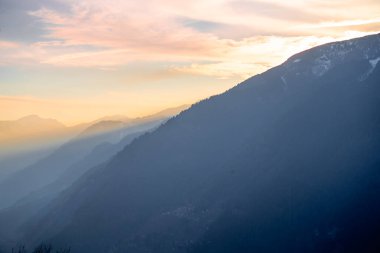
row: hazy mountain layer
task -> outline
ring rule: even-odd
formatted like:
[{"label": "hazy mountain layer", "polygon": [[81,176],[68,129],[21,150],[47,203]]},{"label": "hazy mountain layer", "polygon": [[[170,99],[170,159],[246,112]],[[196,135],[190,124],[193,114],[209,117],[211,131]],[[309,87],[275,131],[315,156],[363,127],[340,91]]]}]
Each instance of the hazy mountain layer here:
[{"label": "hazy mountain layer", "polygon": [[142,252],[375,252],[379,249],[380,221],[380,203],[378,199],[380,192],[380,113],[380,64],[380,34],[358,39],[328,44],[297,54],[281,65],[249,79],[223,94],[200,102],[171,120],[157,130],[136,140],[105,165],[94,169],[87,173],[52,203],[50,212],[30,224],[24,238],[30,241],[51,240],[56,245],[71,245],[74,252]]}]

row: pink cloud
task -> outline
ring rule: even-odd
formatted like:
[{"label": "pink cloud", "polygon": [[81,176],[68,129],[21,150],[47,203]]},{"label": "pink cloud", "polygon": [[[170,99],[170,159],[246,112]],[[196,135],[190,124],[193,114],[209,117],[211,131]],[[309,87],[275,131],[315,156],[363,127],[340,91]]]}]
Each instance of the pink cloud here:
[{"label": "pink cloud", "polygon": [[[136,61],[181,62],[188,62],[188,68],[178,68],[178,70],[221,76],[226,70],[226,66],[235,66],[231,70],[245,76],[261,69],[255,66],[274,66],[287,58],[290,54],[313,45],[332,40],[349,38],[355,31],[354,21],[362,16],[360,30],[369,33],[374,32],[362,26],[377,27],[378,18],[374,8],[380,4],[369,0],[364,0],[370,7],[363,7],[361,0],[349,0],[351,5],[347,6],[342,1],[334,2],[333,9],[328,1],[320,0],[294,0],[298,7],[283,1],[244,1],[245,5],[241,5],[241,1],[214,0],[210,1],[199,1],[147,0],[143,3],[129,0],[71,0],[66,2],[70,7],[70,12],[62,12],[45,8],[29,13],[45,23],[48,41],[43,41],[20,47],[16,50],[6,53],[2,64],[20,61],[69,67],[92,67],[110,69]],[[212,30],[202,31],[202,22],[210,22],[221,25]],[[181,23],[178,18],[186,18],[199,21],[199,27]],[[204,61],[225,62],[225,64],[205,64]],[[236,6],[245,6],[244,11],[237,11]],[[249,71],[250,66],[256,71]],[[238,66],[244,66],[242,71]],[[296,18],[293,13],[297,12]]]},{"label": "pink cloud", "polygon": [[7,49],[12,48],[10,49],[15,48],[17,48],[21,46],[17,43],[9,41],[1,41],[0,39],[0,49]]}]

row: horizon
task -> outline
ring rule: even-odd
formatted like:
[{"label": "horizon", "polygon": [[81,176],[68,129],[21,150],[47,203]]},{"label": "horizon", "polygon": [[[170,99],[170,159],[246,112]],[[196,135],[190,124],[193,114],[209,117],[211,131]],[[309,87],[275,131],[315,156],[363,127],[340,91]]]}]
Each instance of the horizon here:
[{"label": "horizon", "polygon": [[[0,50],[3,56],[0,62],[0,120],[10,120],[33,114],[56,119],[65,124],[72,125],[109,115],[119,114],[137,117],[184,104],[191,104],[211,96],[222,93],[244,80],[280,64],[293,54],[325,43],[373,34],[380,32],[380,3],[372,0],[329,1],[318,0],[310,1],[298,0],[292,4],[274,0],[268,1],[197,1],[189,3],[150,0],[143,6],[133,1],[108,1],[51,0],[19,2],[3,0],[1,10]],[[208,15],[211,8],[215,15]]]},{"label": "horizon", "polygon": [[29,114],[19,117],[12,119],[0,119],[0,122],[9,122],[21,120],[30,117],[35,117],[42,120],[52,120],[56,121],[66,127],[74,127],[82,124],[86,124],[93,123],[97,121],[115,121],[113,120],[103,119],[105,118],[120,117],[124,117],[125,119],[134,120],[146,117],[154,116],[154,115],[158,114],[171,110],[181,109],[185,110],[191,106],[191,104],[183,104],[178,106],[161,109],[157,111],[150,112],[146,114],[142,114],[135,116],[131,116],[123,114],[102,115],[102,116],[91,119],[87,121],[83,121],[72,123],[67,123],[55,118],[51,117],[45,117],[38,114]]},{"label": "horizon", "polygon": [[380,0],[195,0],[191,1],[157,0],[0,0],[0,166],[0,253],[144,253],[207,253],[276,252],[309,253],[358,252],[379,253],[380,209],[380,113]]}]

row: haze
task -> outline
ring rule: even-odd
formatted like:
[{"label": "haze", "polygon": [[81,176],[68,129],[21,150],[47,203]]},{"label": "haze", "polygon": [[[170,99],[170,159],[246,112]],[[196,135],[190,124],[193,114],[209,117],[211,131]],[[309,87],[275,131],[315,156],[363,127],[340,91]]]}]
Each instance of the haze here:
[{"label": "haze", "polygon": [[0,54],[0,120],[13,120],[29,114],[37,114],[43,117],[54,118],[68,125],[95,119],[104,115],[123,114],[133,117],[150,114],[165,108],[192,103],[206,97],[222,92],[248,77],[281,63],[295,53],[322,43],[366,35],[378,31],[380,26],[380,2],[373,0],[327,1],[323,0],[301,1],[229,1],[225,0],[207,1],[189,1],[147,0],[142,5],[139,1],[59,0],[32,0],[26,1],[0,0]]}]

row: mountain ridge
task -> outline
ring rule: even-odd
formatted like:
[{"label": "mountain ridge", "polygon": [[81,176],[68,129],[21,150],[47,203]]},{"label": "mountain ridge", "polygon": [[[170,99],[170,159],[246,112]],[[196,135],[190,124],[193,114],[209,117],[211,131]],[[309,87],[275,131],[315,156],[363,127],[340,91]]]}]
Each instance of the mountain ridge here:
[{"label": "mountain ridge", "polygon": [[[2,201],[0,204],[0,208],[9,207],[14,204],[16,200],[26,196],[31,191],[53,182],[68,168],[80,160],[82,156],[86,156],[95,146],[106,141],[112,143],[117,143],[126,135],[130,133],[144,131],[148,130],[165,121],[170,114],[163,114],[160,112],[141,118],[137,118],[127,122],[117,121],[97,121],[93,124],[83,130],[76,136],[63,144],[46,156],[41,158],[32,164],[9,175],[0,183],[0,194]],[[184,107],[176,107],[165,111],[172,113],[176,113]]]},{"label": "mountain ridge", "polygon": [[[49,240],[59,245],[71,244],[74,252],[255,252],[355,252],[360,251],[375,252],[379,245],[375,237],[380,227],[380,221],[377,215],[380,205],[376,199],[380,186],[379,182],[380,118],[376,110],[380,104],[380,68],[378,64],[364,80],[360,78],[372,66],[370,60],[379,56],[380,38],[378,34],[355,40],[362,47],[357,47],[335,64],[327,63],[331,59],[313,52],[339,44],[329,44],[308,50],[302,64],[292,57],[284,63],[245,81],[224,93],[199,102],[170,120],[152,133],[146,134],[127,146],[106,164],[87,173],[51,205],[52,211],[34,221],[23,237],[30,241]],[[375,55],[369,59],[365,57],[365,48],[374,48]],[[357,208],[363,205],[368,208]]]}]

